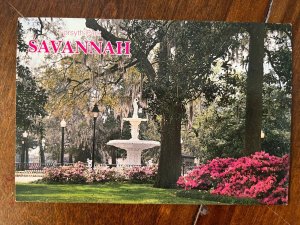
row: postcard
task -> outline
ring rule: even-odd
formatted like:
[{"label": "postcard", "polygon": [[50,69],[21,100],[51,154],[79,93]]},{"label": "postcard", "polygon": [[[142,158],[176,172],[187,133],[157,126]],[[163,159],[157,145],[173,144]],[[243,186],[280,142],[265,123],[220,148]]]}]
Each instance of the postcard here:
[{"label": "postcard", "polygon": [[74,202],[140,204],[288,204],[289,166],[290,156],[292,64],[291,28],[289,24],[244,23],[163,20],[70,18],[19,18],[17,36],[16,93],[16,152],[15,165],[16,201],[51,202]]}]

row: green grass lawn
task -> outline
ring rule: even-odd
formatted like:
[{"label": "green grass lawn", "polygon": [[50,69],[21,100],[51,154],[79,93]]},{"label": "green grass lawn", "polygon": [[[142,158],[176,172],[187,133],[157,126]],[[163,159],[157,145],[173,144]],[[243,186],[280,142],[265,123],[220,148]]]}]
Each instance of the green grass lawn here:
[{"label": "green grass lawn", "polygon": [[45,184],[23,183],[16,183],[16,197],[17,201],[27,201],[50,202],[78,202],[101,203],[134,203],[132,204],[141,203],[147,204],[156,203],[167,204],[171,203],[176,204],[218,204],[218,202],[187,198],[183,197],[176,197],[176,189],[167,189],[153,188],[151,184],[142,184],[120,183],[90,184]]}]

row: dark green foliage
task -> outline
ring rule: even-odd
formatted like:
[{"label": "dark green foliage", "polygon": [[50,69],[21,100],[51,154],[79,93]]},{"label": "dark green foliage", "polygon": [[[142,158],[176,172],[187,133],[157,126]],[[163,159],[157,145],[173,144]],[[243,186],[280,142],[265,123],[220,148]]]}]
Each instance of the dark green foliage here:
[{"label": "dark green foliage", "polygon": [[[47,101],[47,97],[46,90],[42,87],[38,85],[36,80],[29,68],[29,67],[23,65],[19,62],[21,61],[19,57],[17,57],[17,62],[16,66],[17,78],[16,80],[17,84],[17,89],[16,106],[17,104],[16,113],[16,123],[18,128],[25,130],[32,128],[37,132],[37,127],[34,127],[35,118],[39,116],[43,117],[47,114],[44,108]],[[27,44],[24,42],[23,37],[24,33],[22,24],[18,21],[17,46],[19,52],[26,52],[28,48]]]},{"label": "dark green foliage", "polygon": [[[276,26],[276,33],[271,25],[266,25],[267,35],[265,42],[265,48],[266,56],[264,60],[265,71],[263,78],[263,94],[262,129],[265,133],[265,137],[262,141],[261,149],[273,155],[281,156],[290,151],[291,93],[291,53],[290,26]],[[246,74],[238,74],[229,67],[229,72],[222,79],[226,80],[227,84],[231,83],[240,93],[238,97],[233,95],[225,102],[217,102],[217,105],[212,104],[207,108],[203,106],[201,113],[197,112],[194,107],[195,114],[192,128],[183,132],[184,137],[184,146],[185,150],[200,158],[201,162],[217,157],[238,157],[242,155],[244,138],[245,124],[245,83]],[[248,43],[247,37],[240,44],[242,47]],[[270,48],[270,40],[275,41],[277,49],[272,44]],[[247,63],[247,58],[243,60]]]},{"label": "dark green foliage", "polygon": [[[21,158],[21,162],[24,163],[24,155],[25,147],[32,147],[40,145],[40,151],[41,163],[45,162],[44,152],[41,145],[42,145],[41,141],[43,137],[44,133],[44,126],[41,119],[48,114],[44,108],[46,103],[48,99],[47,94],[45,89],[37,84],[35,78],[29,68],[30,67],[25,66],[20,63],[20,57],[17,57],[16,70],[17,74],[16,79],[16,146],[17,144],[16,150],[19,154],[22,148]],[[17,46],[17,50],[22,53],[27,51],[28,47],[23,38],[24,33],[22,25],[18,20]],[[22,133],[27,130],[37,135],[39,141],[36,143],[32,136],[29,136],[25,141],[22,137]]]},{"label": "dark green foliage", "polygon": [[[275,73],[267,74],[263,80],[269,84],[277,84],[281,88],[286,91],[286,94],[291,94],[292,82],[292,53],[292,30],[290,25],[268,24],[267,28],[269,32],[272,32],[271,35],[272,38],[277,47],[276,49],[271,49],[265,46],[265,51],[268,61],[271,65],[272,69]],[[270,40],[266,39],[266,44],[268,44]]]},{"label": "dark green foliage", "polygon": [[279,86],[273,85],[273,87],[265,84],[264,88],[263,109],[263,129],[266,137],[262,141],[262,149],[271,154],[278,156],[282,156],[290,151],[290,142],[291,120],[291,95],[286,93],[286,89],[283,89]]},{"label": "dark green foliage", "polygon": [[17,97],[16,102],[17,106],[16,111],[16,122],[18,127],[25,130],[30,128],[34,123],[35,117],[39,116],[43,117],[47,114],[44,108],[47,101],[47,96],[46,92],[43,88],[38,86],[36,81],[28,67],[21,65],[17,57]]},{"label": "dark green foliage", "polygon": [[[197,98],[202,94],[205,94],[206,100],[209,102],[213,101],[217,96],[221,96],[223,101],[227,99],[228,95],[233,94],[234,90],[230,85],[220,87],[218,83],[211,80],[209,76],[211,73],[212,65],[216,59],[226,55],[229,50],[237,46],[238,42],[235,36],[238,29],[236,25],[221,23],[202,23],[182,21],[174,21],[170,24],[167,35],[161,41],[161,48],[156,57],[159,62],[159,69],[155,78],[147,79],[144,86],[144,97],[150,100],[149,106],[153,114],[161,115],[169,112],[169,106],[175,104],[185,104],[190,101]],[[227,80],[229,84],[235,80]],[[219,79],[222,80],[221,76]]]},{"label": "dark green foliage", "polygon": [[272,37],[273,41],[276,45],[276,49],[271,49],[267,46],[265,46],[266,59],[269,63],[271,67],[269,72],[264,75],[263,98],[263,129],[265,133],[265,137],[262,141],[262,149],[271,154],[278,156],[282,156],[290,151],[291,114],[291,110],[292,98],[291,94],[292,82],[292,47],[291,45],[292,39],[291,25],[268,24],[269,37],[266,41],[267,45],[270,41],[270,37]]},{"label": "dark green foliage", "polygon": [[17,27],[18,25],[17,32],[17,45],[18,51],[22,52],[26,52],[28,48],[28,45],[24,42],[23,37],[24,33],[22,24],[18,21]]}]

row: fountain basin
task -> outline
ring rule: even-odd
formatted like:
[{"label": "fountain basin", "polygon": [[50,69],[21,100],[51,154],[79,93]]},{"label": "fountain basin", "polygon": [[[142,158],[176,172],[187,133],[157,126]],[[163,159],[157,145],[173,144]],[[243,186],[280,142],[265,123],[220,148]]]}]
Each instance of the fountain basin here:
[{"label": "fountain basin", "polygon": [[115,147],[126,150],[127,152],[126,164],[129,165],[141,165],[141,154],[142,150],[143,150],[155,147],[160,146],[160,142],[156,141],[143,140],[135,139],[132,139],[128,140],[112,140],[107,143],[107,145],[115,146]]},{"label": "fountain basin", "polygon": [[147,119],[139,118],[123,118],[124,121],[135,122],[148,121]]},{"label": "fountain basin", "polygon": [[116,147],[126,150],[134,151],[137,150],[142,150],[152,148],[158,146],[160,146],[160,142],[156,141],[143,140],[135,139],[137,140],[131,139],[129,140],[112,140],[107,143],[107,145],[115,146]]}]

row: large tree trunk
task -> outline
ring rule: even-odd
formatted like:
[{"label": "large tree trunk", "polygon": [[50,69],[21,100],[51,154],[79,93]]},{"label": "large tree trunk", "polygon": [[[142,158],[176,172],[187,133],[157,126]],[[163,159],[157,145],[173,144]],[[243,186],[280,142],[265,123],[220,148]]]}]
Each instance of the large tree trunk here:
[{"label": "large tree trunk", "polygon": [[159,160],[158,170],[158,174],[157,179],[154,186],[162,188],[171,188],[176,186],[176,183],[180,175],[181,171],[181,124],[183,108],[184,107],[180,104],[177,105],[169,106],[168,114],[164,113],[162,118],[161,139],[161,148]]},{"label": "large tree trunk", "polygon": [[260,138],[262,123],[262,98],[263,76],[263,69],[264,47],[264,40],[265,34],[264,25],[262,24],[260,25],[250,26],[248,31],[250,35],[249,52],[249,62],[247,78],[246,91],[246,110],[245,133],[245,154],[249,155],[250,154],[255,152],[261,150],[261,142]]}]

